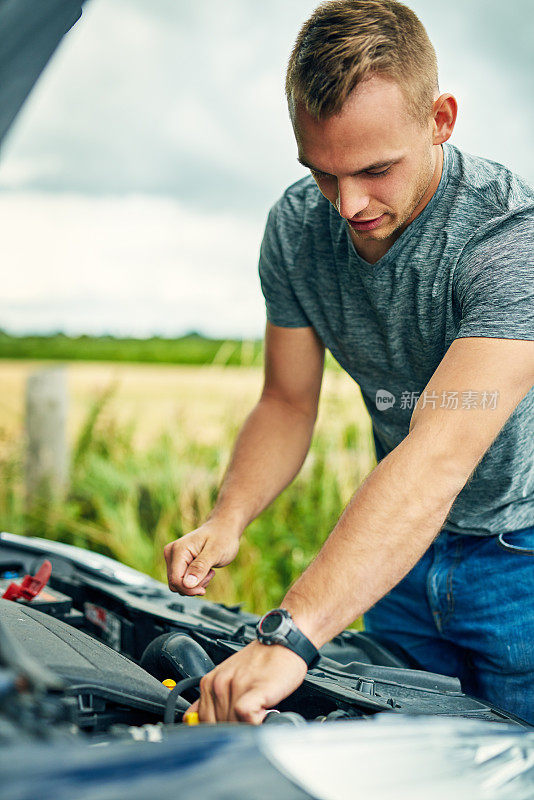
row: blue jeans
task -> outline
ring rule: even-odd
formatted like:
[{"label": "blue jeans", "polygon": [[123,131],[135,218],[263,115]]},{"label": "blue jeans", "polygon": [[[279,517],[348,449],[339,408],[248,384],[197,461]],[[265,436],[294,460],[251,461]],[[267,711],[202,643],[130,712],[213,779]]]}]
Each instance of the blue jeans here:
[{"label": "blue jeans", "polygon": [[[459,677],[464,692],[488,701],[534,724],[534,555],[506,550],[499,544],[497,536],[477,537],[442,531],[428,550],[403,580],[365,614],[365,629],[398,643],[423,669]],[[517,547],[534,549],[534,526],[503,535],[505,541]]]}]

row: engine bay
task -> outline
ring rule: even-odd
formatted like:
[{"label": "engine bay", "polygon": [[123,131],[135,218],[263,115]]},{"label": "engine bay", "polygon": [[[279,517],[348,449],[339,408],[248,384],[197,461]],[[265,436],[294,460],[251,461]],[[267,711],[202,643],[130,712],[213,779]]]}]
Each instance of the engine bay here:
[{"label": "engine bay", "polygon": [[[254,639],[258,617],[239,608],[172,593],[165,585],[105,557],[67,545],[8,534],[0,534],[0,596],[11,585],[37,573],[46,558],[51,564],[51,575],[45,587],[32,599],[0,600],[0,638],[2,666],[19,667],[17,692],[2,694],[3,727],[14,727],[26,736],[46,729],[74,736],[150,737],[182,724],[182,714],[197,697],[199,677]],[[398,714],[459,717],[531,727],[508,713],[463,693],[458,679],[421,670],[395,646],[364,633],[347,629],[322,648],[318,665],[309,671],[302,685],[266,717],[264,724],[302,725],[312,721],[324,722],[372,718],[378,714]]]}]

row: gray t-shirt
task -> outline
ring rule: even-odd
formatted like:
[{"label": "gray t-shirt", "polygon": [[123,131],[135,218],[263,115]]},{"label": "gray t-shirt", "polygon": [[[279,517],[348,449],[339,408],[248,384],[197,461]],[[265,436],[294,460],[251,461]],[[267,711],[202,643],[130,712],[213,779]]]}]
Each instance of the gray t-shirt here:
[{"label": "gray t-shirt", "polygon": [[[311,176],[292,184],[270,211],[261,250],[259,270],[269,321],[276,326],[293,327],[312,326],[337,361],[359,385],[371,418],[378,461],[405,439],[415,404],[455,337],[534,338],[534,189],[500,164],[462,152],[445,143],[442,177],[433,198],[381,259],[372,265],[363,259],[354,248],[347,225],[319,191]],[[442,528],[458,533],[485,535],[525,528],[534,524],[534,387],[515,410],[457,498]],[[490,385],[486,391],[454,398],[454,386],[438,403],[482,405],[499,402]]]}]

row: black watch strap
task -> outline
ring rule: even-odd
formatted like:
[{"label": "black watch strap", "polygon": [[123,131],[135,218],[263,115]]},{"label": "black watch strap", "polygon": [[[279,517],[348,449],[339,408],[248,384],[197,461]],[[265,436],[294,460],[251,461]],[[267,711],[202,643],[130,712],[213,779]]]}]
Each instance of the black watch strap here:
[{"label": "black watch strap", "polygon": [[[313,668],[320,659],[320,653],[310,640],[300,631],[293,621],[290,613],[285,609],[278,608],[271,611],[264,615],[257,624],[256,631],[257,638],[261,643],[269,645],[274,644],[280,644],[294,652],[304,660],[309,668]],[[272,621],[276,614],[280,616],[280,624],[274,630],[266,631],[265,628],[272,627]],[[268,617],[271,625],[262,625]]]},{"label": "black watch strap", "polygon": [[318,650],[308,638],[295,626],[295,627],[291,629],[287,635],[287,639],[289,644],[289,649],[291,649],[303,658],[306,662],[309,668],[314,667],[320,659],[320,655]]}]

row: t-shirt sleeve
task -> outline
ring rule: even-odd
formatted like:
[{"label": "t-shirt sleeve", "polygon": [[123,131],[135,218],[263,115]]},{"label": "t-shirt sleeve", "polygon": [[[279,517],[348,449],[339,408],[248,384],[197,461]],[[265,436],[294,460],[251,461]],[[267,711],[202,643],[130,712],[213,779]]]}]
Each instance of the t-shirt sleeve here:
[{"label": "t-shirt sleeve", "polygon": [[265,299],[267,319],[275,326],[286,327],[307,327],[311,324],[302,307],[289,280],[288,272],[287,255],[283,251],[278,228],[279,222],[279,203],[270,210],[260,250],[259,265],[259,272],[262,291]]},{"label": "t-shirt sleeve", "polygon": [[487,337],[517,339],[534,339],[534,213],[531,211],[513,216],[498,224],[490,233],[468,247],[460,259],[454,277],[454,291],[460,308],[461,320],[457,338],[472,337]]}]

